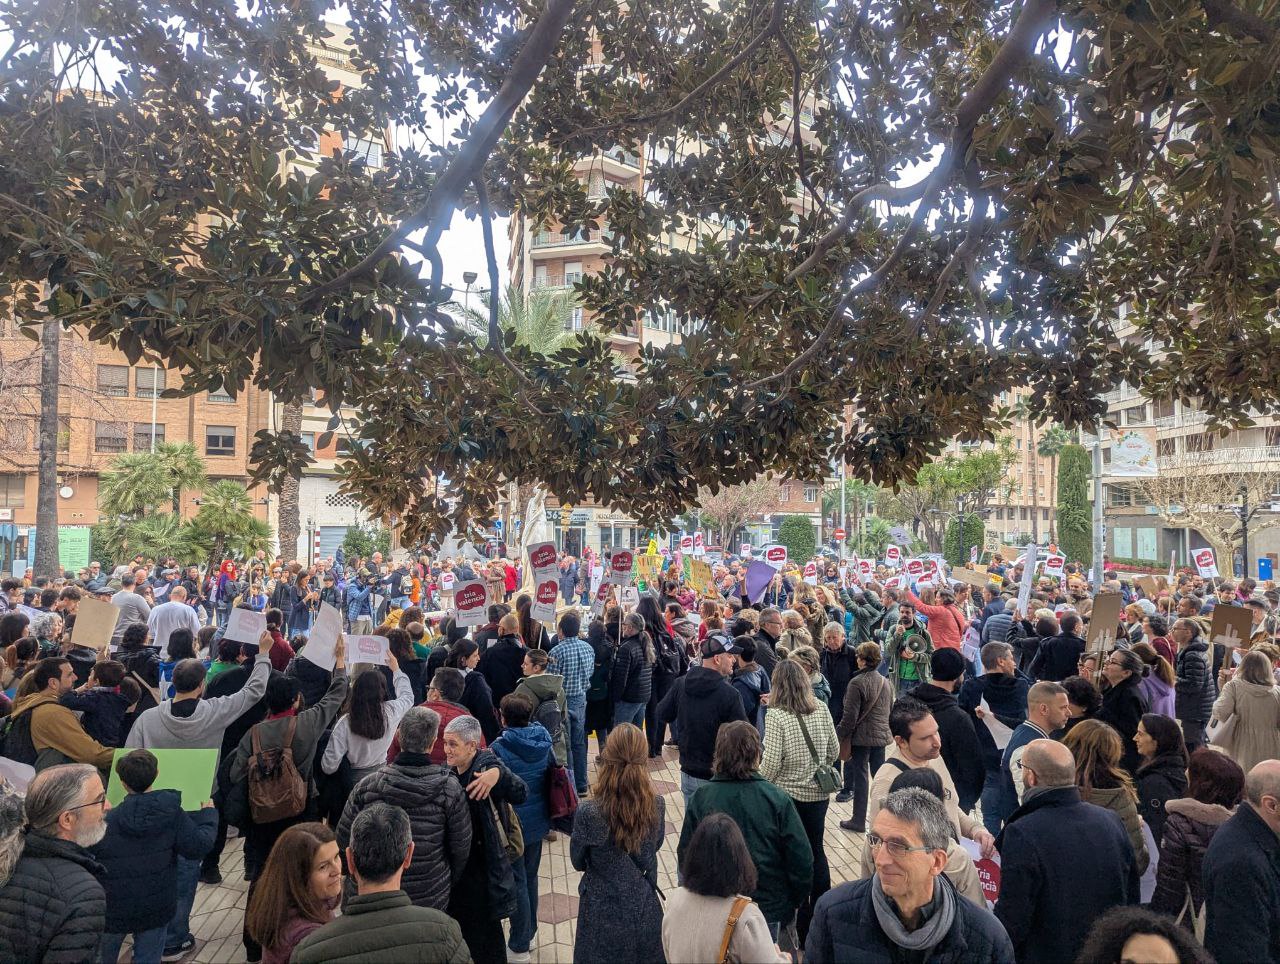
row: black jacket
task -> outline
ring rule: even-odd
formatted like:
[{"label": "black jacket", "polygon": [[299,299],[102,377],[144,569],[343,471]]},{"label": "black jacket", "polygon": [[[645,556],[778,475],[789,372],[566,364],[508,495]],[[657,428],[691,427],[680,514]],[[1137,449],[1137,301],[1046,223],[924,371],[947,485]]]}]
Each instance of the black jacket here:
[{"label": "black jacket", "polygon": [[[436,672],[445,666],[449,655],[449,646],[441,642],[433,646],[426,662],[425,674],[428,688]],[[485,651],[484,647],[481,647],[481,653]]]},{"label": "black jacket", "polygon": [[1071,633],[1060,633],[1059,635],[1043,639],[1029,669],[1030,675],[1039,681],[1050,681],[1059,682],[1069,676],[1077,675],[1079,658],[1085,649],[1086,643],[1084,638]]},{"label": "black jacket", "polygon": [[1082,801],[1077,787],[1049,789],[1033,796],[1012,813],[996,842],[1001,856],[1001,891],[994,910],[1010,936],[1020,964],[1057,963],[1075,960],[1096,919],[1111,908],[1140,902],[1139,878],[1134,851],[1120,817],[1111,811]]},{"label": "black jacket", "polygon": [[886,964],[926,959],[931,964],[1014,964],[1014,950],[1004,929],[991,913],[958,894],[946,876],[938,875],[936,886],[952,887],[956,913],[951,927],[944,939],[924,956],[914,956],[900,948],[886,937],[877,919],[871,893],[873,877],[839,885],[822,896],[816,905],[804,949],[805,964],[842,964],[855,961],[861,964]]},{"label": "black jacket", "polygon": [[633,636],[623,640],[617,649],[610,675],[609,692],[611,703],[647,703],[652,693],[654,665],[647,660],[644,647],[639,636]]},{"label": "black jacket", "polygon": [[820,649],[821,671],[831,687],[831,695],[828,701],[828,707],[831,713],[833,724],[839,722],[842,716],[845,691],[851,678],[858,670],[857,660],[854,647],[846,643],[840,649],[833,651],[824,646]]},{"label": "black jacket", "polygon": [[680,770],[696,778],[710,779],[716,738],[721,724],[746,719],[741,695],[718,671],[698,665],[676,681],[657,707],[659,724],[679,721]]},{"label": "black jacket", "polygon": [[1220,962],[1280,961],[1280,858],[1280,839],[1258,815],[1249,803],[1243,802],[1237,811],[1214,835],[1203,860],[1203,879],[1207,909],[1204,947]]},{"label": "black jacket", "polygon": [[[960,706],[955,695],[930,683],[918,685],[910,694],[930,709],[937,723],[942,746],[941,754],[955,785],[960,811],[969,812],[980,798],[986,774],[983,750],[971,718]],[[986,731],[985,724],[979,724]]]},{"label": "black jacket", "polygon": [[495,707],[492,692],[484,675],[476,670],[465,674],[464,687],[460,702],[480,722],[486,744],[490,744],[502,733]]},{"label": "black jacket", "polygon": [[1139,767],[1136,776],[1139,812],[1151,829],[1157,847],[1161,844],[1165,820],[1165,805],[1169,800],[1185,797],[1187,788],[1186,762],[1185,756],[1179,753],[1169,753],[1156,756],[1153,760]]},{"label": "black jacket", "polygon": [[[331,681],[332,674],[304,657],[295,657],[287,667],[286,674],[298,680],[300,690],[305,708],[313,706],[321,700],[326,692]],[[245,666],[251,662],[246,660]]]},{"label": "black jacket", "polygon": [[217,810],[203,809],[187,813],[181,809],[181,794],[175,790],[158,790],[139,794],[131,794],[107,813],[107,835],[91,851],[105,869],[102,881],[106,894],[106,931],[112,933],[131,933],[163,926],[173,917],[177,902],[176,883],[177,856],[199,860],[212,848],[217,824]]},{"label": "black jacket", "polygon": [[[472,838],[470,851],[461,877],[457,880],[450,899],[451,915],[457,917],[459,911],[474,915],[483,908],[490,920],[498,921],[511,916],[515,912],[516,898],[515,882],[511,864],[502,847],[494,820],[494,809],[487,800],[473,800],[468,795],[466,799],[471,818]],[[501,774],[489,797],[495,805],[505,801],[514,807],[526,801],[528,794],[527,785],[504,764],[491,749],[479,749],[466,773],[452,772],[465,794],[465,789],[478,772],[498,767]]]},{"label": "black jacket", "polygon": [[410,865],[404,872],[400,885],[416,906],[446,909],[453,886],[461,877],[471,849],[472,823],[465,792],[448,767],[432,763],[427,755],[401,751],[394,762],[380,768],[360,781],[351,792],[336,831],[339,846],[345,850],[350,840],[350,830],[355,817],[369,805],[380,802],[403,809],[410,819],[414,851]]},{"label": "black jacket", "polygon": [[9,879],[0,889],[0,960],[25,964],[72,964],[99,959],[98,949],[104,929],[105,895],[99,879],[103,870],[88,850],[70,842],[36,833],[27,834],[23,851]]},{"label": "black jacket", "polygon": [[985,767],[989,772],[999,772],[1003,753],[996,745],[986,724],[979,720],[975,711],[984,699],[1000,722],[1013,730],[1026,719],[1027,694],[1032,684],[1030,680],[1020,674],[1013,676],[1001,673],[987,673],[981,676],[968,679],[963,683],[958,696],[958,702],[971,718],[978,741],[982,748]]},{"label": "black jacket", "polygon": [[1211,669],[1207,642],[1198,637],[1175,655],[1175,713],[1180,722],[1206,722],[1210,719],[1212,708],[1217,696],[1215,676]]},{"label": "black jacket", "polygon": [[763,668],[770,678],[778,660],[775,645],[777,640],[769,636],[762,630],[758,630],[751,636],[756,646],[755,662]]},{"label": "black jacket", "polygon": [[477,670],[484,675],[492,692],[493,706],[498,707],[502,698],[513,692],[523,675],[522,668],[525,650],[518,637],[511,635],[501,637],[482,654]]},{"label": "black jacket", "polygon": [[1139,689],[1142,677],[1134,674],[1116,685],[1110,686],[1103,690],[1101,707],[1095,718],[1111,725],[1121,736],[1123,747],[1121,766],[1132,775],[1136,773],[1141,761],[1134,738],[1142,716],[1148,709],[1148,704]]}]

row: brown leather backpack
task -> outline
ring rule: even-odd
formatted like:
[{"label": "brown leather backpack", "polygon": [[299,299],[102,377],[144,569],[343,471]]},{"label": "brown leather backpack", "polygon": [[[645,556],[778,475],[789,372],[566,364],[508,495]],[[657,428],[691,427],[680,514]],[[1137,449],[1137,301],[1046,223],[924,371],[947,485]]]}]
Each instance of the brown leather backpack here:
[{"label": "brown leather backpack", "polygon": [[281,746],[263,750],[260,743],[261,723],[253,726],[251,731],[252,751],[248,765],[248,797],[251,816],[254,822],[261,825],[297,816],[305,809],[308,796],[307,786],[298,771],[293,758],[292,745],[297,723],[296,717],[291,717]]}]

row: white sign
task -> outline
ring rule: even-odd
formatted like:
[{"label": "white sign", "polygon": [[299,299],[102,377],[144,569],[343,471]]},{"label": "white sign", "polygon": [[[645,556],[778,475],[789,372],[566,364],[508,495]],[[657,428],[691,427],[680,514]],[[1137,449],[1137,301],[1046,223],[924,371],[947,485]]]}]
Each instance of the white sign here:
[{"label": "white sign", "polygon": [[1213,551],[1211,548],[1196,549],[1192,554],[1193,560],[1197,568],[1198,574],[1203,578],[1218,578],[1219,574]]},{"label": "white sign", "polygon": [[897,568],[901,563],[901,547],[891,544],[886,547],[885,554],[886,565]]},{"label": "white sign", "polygon": [[1003,751],[1007,746],[1012,734],[1012,730],[999,721],[984,698],[980,700],[978,715],[987,728],[997,748]]},{"label": "white sign", "polygon": [[701,557],[705,555],[704,534],[700,531],[694,534],[693,556],[697,557]]},{"label": "white sign", "polygon": [[603,564],[592,564],[590,571],[590,592],[594,598],[600,588],[604,575],[604,569]]},{"label": "white sign", "polygon": [[257,644],[261,636],[266,630],[266,613],[256,612],[252,610],[236,608],[231,611],[224,634],[224,638],[245,643]]},{"label": "white sign", "polygon": [[558,578],[553,577],[549,579],[542,579],[535,585],[534,599],[530,609],[531,617],[541,622],[554,621],[556,609],[556,603],[559,592]]},{"label": "white sign", "polygon": [[609,597],[611,589],[611,584],[607,583],[599,583],[593,592],[592,613],[595,616],[602,615]]},{"label": "white sign", "polygon": [[817,585],[817,566],[815,562],[811,561],[804,566],[804,582],[810,585]]},{"label": "white sign", "polygon": [[867,579],[871,578],[874,572],[873,562],[869,559],[859,559],[857,563],[858,573],[862,579]]},{"label": "white sign", "polygon": [[1111,457],[1107,472],[1108,475],[1123,477],[1153,477],[1157,476],[1156,433],[1155,428],[1139,427],[1113,431],[1113,443],[1111,447]]},{"label": "white sign", "polygon": [[322,603],[306,644],[300,656],[322,669],[332,672],[336,663],[335,650],[342,625],[341,615],[336,608],[327,603]]},{"label": "white sign", "polygon": [[528,547],[528,554],[531,572],[535,582],[554,574],[557,569],[557,556],[554,542],[542,542],[533,544]]},{"label": "white sign", "polygon": [[[1033,581],[1033,571],[1034,561],[1028,567],[1021,580],[1017,605],[1019,618],[1024,618],[1028,617],[1028,607]],[[1030,544],[1027,548],[1025,555],[1028,560],[1036,560],[1038,551],[1035,544]]]},{"label": "white sign", "polygon": [[620,601],[622,606],[629,608],[634,608],[638,606],[639,598],[639,592],[637,587],[633,586],[623,586],[620,590]]},{"label": "white sign", "polygon": [[609,578],[614,585],[624,585],[631,582],[635,554],[631,549],[614,548],[610,560]]},{"label": "white sign", "polygon": [[977,564],[979,553],[979,547],[975,545],[970,548],[969,559],[971,564]]},{"label": "white sign", "polygon": [[885,588],[898,589],[902,587],[904,577],[895,575],[886,579],[884,584]]},{"label": "white sign", "polygon": [[788,556],[788,551],[786,545],[772,545],[765,548],[763,552],[764,560],[778,572],[785,566]]},{"label": "white sign", "polygon": [[740,555],[750,557],[752,552],[752,545],[746,542],[742,542],[740,548]]},{"label": "white sign", "polygon": [[694,537],[690,535],[683,535],[679,541],[679,550],[683,553],[692,553],[694,549]]},{"label": "white sign", "polygon": [[487,591],[483,580],[476,579],[458,581],[454,593],[454,608],[456,625],[460,627],[470,627],[484,625],[486,621]]},{"label": "white sign", "polygon": [[439,585],[442,592],[452,592],[454,589],[456,578],[455,574],[451,571],[442,571],[440,575]]},{"label": "white sign", "polygon": [[383,636],[371,635],[357,635],[347,637],[347,658],[350,663],[359,664],[387,665],[387,657],[389,653],[389,639]]},{"label": "white sign", "polygon": [[1061,579],[1064,577],[1064,569],[1066,560],[1064,556],[1056,554],[1052,554],[1047,557],[1044,563],[1043,571],[1043,575],[1050,577]]}]

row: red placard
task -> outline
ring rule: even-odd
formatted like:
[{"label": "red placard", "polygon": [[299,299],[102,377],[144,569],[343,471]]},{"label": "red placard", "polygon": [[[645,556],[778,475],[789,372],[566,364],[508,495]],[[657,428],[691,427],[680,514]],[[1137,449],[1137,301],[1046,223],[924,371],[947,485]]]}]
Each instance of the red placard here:
[{"label": "red placard", "polygon": [[918,559],[911,559],[907,565],[907,573],[913,577],[922,575],[924,571],[924,565],[922,561]]},{"label": "red placard", "polygon": [[610,573],[611,581],[616,584],[630,583],[634,562],[634,551],[627,549],[614,549],[610,562]]},{"label": "red placard", "polygon": [[537,543],[529,547],[530,568],[535,572],[554,568],[557,563],[556,551],[553,542]]}]

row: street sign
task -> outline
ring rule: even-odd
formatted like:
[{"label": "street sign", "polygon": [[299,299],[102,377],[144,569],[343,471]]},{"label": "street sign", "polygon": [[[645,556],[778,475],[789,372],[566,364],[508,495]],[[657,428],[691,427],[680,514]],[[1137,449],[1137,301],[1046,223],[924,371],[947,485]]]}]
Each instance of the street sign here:
[{"label": "street sign", "polygon": [[847,534],[845,529],[841,528],[835,529],[833,534],[834,538],[838,541],[844,540]]}]

